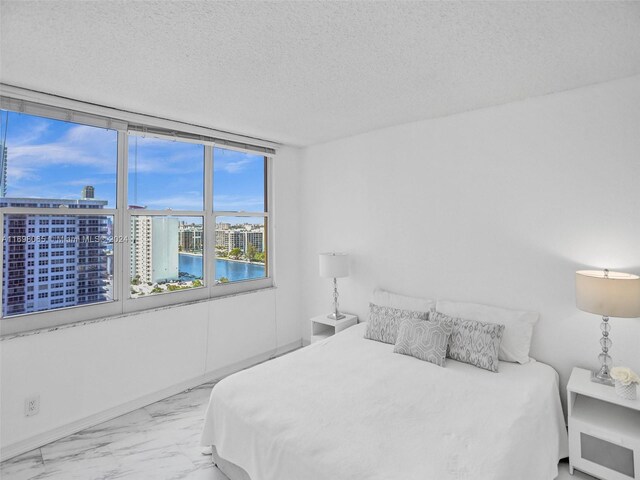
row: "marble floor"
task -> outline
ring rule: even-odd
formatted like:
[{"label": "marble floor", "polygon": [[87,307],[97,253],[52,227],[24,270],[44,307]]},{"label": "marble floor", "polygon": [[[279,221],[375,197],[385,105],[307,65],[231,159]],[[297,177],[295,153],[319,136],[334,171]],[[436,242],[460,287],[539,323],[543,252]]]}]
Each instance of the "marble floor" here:
[{"label": "marble floor", "polygon": [[[229,480],[211,462],[211,457],[201,454],[199,443],[200,432],[209,395],[213,384],[209,383],[171,397],[112,420],[69,436],[0,464],[0,480],[107,480],[116,479],[139,480],[147,479],[160,480]],[[590,476],[577,472],[571,477],[566,463],[561,462],[559,480],[594,480]]]}]

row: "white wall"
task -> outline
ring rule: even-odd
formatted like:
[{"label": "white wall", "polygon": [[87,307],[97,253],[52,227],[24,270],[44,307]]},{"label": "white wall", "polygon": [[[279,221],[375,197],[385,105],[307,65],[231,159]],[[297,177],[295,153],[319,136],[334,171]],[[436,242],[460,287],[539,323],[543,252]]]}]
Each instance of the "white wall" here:
[{"label": "white wall", "polygon": [[[214,375],[228,372],[230,368],[263,358],[299,343],[301,338],[298,250],[298,177],[299,153],[297,149],[282,148],[273,163],[274,270],[277,288],[152,312],[147,312],[85,325],[0,341],[1,381],[0,446],[3,459],[12,456],[100,419],[104,419],[197,384]],[[24,417],[24,399],[38,393],[41,399],[40,414],[30,417]]]},{"label": "white wall", "polygon": [[[330,310],[330,281],[318,277],[318,251],[348,251],[352,256],[352,276],[339,280],[342,308],[366,319],[369,293],[376,287],[423,297],[457,299],[541,312],[541,320],[536,328],[531,355],[554,366],[561,374],[563,389],[573,366],[596,368],[600,334],[599,317],[578,311],[574,303],[574,271],[588,266],[640,273],[640,76],[473,112],[385,129],[309,148],[303,153],[302,178],[302,273],[305,286],[303,332],[308,339],[308,317]],[[614,363],[628,365],[640,372],[640,319],[611,319]]]}]

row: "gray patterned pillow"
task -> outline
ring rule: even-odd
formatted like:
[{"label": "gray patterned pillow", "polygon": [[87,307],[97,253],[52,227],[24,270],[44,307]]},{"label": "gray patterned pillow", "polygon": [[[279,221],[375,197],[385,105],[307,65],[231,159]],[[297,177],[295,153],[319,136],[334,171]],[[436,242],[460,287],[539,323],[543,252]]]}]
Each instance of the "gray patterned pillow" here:
[{"label": "gray patterned pillow", "polygon": [[433,319],[451,320],[453,328],[449,341],[447,357],[494,372],[498,372],[498,355],[505,326],[499,324],[482,322],[451,317],[436,311],[433,315]]},{"label": "gray patterned pillow", "polygon": [[444,366],[448,343],[452,330],[452,323],[447,320],[435,320],[427,321],[411,319],[405,319],[400,325],[398,332],[397,341],[394,348],[394,352],[414,357],[440,366]]},{"label": "gray patterned pillow", "polygon": [[386,343],[395,344],[397,336],[398,328],[402,320],[406,319],[427,320],[429,313],[408,310],[404,310],[390,307],[379,306],[370,302],[370,310],[369,319],[364,338],[370,339]]}]

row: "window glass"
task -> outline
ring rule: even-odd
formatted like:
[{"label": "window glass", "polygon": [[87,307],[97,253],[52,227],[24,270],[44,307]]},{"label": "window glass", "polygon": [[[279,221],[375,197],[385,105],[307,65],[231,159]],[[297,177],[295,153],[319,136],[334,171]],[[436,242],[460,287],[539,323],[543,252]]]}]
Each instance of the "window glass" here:
[{"label": "window glass", "polygon": [[[8,214],[4,216],[3,263],[2,267],[3,280],[2,303],[4,316],[10,316],[59,308],[104,302],[113,300],[113,216],[103,215],[26,215]],[[6,198],[0,200],[0,206],[11,206]]]},{"label": "window glass", "polygon": [[203,248],[204,238],[203,217],[133,215],[131,219],[130,256],[130,294],[132,298],[194,288],[203,286]]},{"label": "window glass", "polygon": [[[1,297],[2,317],[11,317],[75,306],[105,304],[75,311],[43,313],[31,318],[29,329],[41,322],[41,327],[143,309],[155,304],[164,305],[217,295],[204,286],[205,271],[215,271],[210,286],[268,278],[267,239],[267,160],[264,156],[198,144],[172,138],[128,135],[128,152],[118,149],[118,131],[38,116],[47,115],[111,127],[125,128],[125,122],[113,122],[87,114],[24,102],[17,109],[31,114],[0,110],[0,211],[4,211],[0,246],[3,255]],[[215,239],[206,239],[215,246],[213,251],[206,250],[204,222],[215,222]],[[244,291],[264,286],[267,282],[255,282],[216,290],[222,292]],[[166,296],[145,301],[128,300],[189,289],[191,294]],[[207,178],[207,195],[205,199],[205,155],[212,158],[213,179]],[[8,319],[2,331],[20,331],[19,319]],[[119,190],[117,171],[127,175],[128,192]],[[126,221],[125,232],[114,233],[114,225],[119,226]],[[129,295],[122,298],[113,292],[129,289]],[[118,196],[127,198],[126,204],[116,205]],[[121,251],[130,252],[130,262],[126,260]]]},{"label": "window glass", "polygon": [[12,203],[30,207],[58,207],[61,203],[74,208],[116,208],[117,135],[116,131],[25,114],[0,110],[0,197],[13,199]]},{"label": "window glass", "polygon": [[177,210],[203,210],[204,160],[204,146],[196,144],[153,138],[145,138],[130,134],[129,139],[128,170],[128,201],[130,207],[142,207],[152,210],[172,209]]},{"label": "window glass", "polygon": [[263,156],[219,148],[214,148],[213,157],[214,175],[214,211],[222,211],[265,212],[265,160]]},{"label": "window glass", "polygon": [[267,250],[266,219],[262,217],[216,217],[215,246],[216,251],[215,272],[216,283],[225,283],[265,278],[267,274]]}]

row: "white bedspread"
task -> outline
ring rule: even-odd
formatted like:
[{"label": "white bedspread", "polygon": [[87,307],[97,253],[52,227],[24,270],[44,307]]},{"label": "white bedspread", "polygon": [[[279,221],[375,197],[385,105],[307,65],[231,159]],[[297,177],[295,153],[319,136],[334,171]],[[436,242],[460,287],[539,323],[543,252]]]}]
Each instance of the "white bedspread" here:
[{"label": "white bedspread", "polygon": [[550,366],[532,361],[524,365],[501,362],[498,374],[448,359],[445,369],[411,357],[393,353],[393,346],[362,338],[366,324],[360,324],[319,343],[233,375],[221,381],[213,388],[202,437],[202,445],[215,445],[220,456],[242,467],[255,480],[392,480],[472,480],[553,480],[557,475],[557,461],[567,455],[567,437],[559,395],[557,374]]}]

